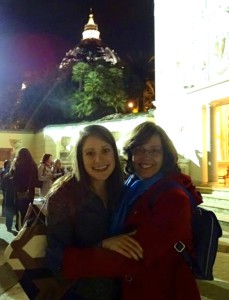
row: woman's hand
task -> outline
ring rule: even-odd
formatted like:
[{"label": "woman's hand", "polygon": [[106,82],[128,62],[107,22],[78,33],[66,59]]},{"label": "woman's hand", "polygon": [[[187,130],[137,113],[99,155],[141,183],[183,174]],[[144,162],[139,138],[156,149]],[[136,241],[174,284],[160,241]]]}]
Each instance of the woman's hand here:
[{"label": "woman's hand", "polygon": [[135,232],[132,232],[128,234],[123,234],[102,240],[102,248],[110,250],[115,251],[124,256],[133,259],[138,260],[143,258],[143,250],[140,244],[133,238],[130,236],[135,234]]}]

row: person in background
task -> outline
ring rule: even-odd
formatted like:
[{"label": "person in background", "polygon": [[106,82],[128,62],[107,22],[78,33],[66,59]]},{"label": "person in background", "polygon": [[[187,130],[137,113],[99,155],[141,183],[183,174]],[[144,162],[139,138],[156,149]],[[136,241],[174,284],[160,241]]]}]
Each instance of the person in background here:
[{"label": "person in background", "polygon": [[[4,210],[5,222],[7,230],[8,231],[14,233],[12,229],[13,223],[13,219],[16,212],[15,203],[15,195],[13,179],[12,173],[10,169],[7,167],[10,166],[13,168],[13,162],[12,165],[10,161],[4,161],[4,170],[7,170],[2,177],[2,186],[4,201]],[[9,166],[5,166],[7,163],[8,165]]]},{"label": "person in background", "polygon": [[53,176],[53,181],[54,181],[59,178],[65,174],[65,171],[63,167],[62,168],[61,160],[59,159],[55,159],[53,163],[52,170],[52,171],[54,178]]},{"label": "person in background", "polygon": [[0,177],[1,183],[1,187],[3,196],[2,205],[2,215],[4,218],[5,214],[5,191],[6,193],[5,188],[3,182],[3,178],[6,173],[8,173],[11,165],[11,161],[9,160],[5,160],[3,165],[3,169],[1,171]]},{"label": "person in background", "polygon": [[[60,267],[65,278],[71,280],[78,280],[85,277],[90,278],[95,278],[99,276],[106,276],[112,278],[119,277],[122,281],[122,300],[146,300],[150,299],[163,300],[200,300],[200,296],[194,276],[191,270],[180,253],[175,250],[173,245],[182,240],[191,254],[193,250],[191,221],[192,209],[189,197],[184,189],[191,193],[197,205],[202,202],[202,197],[193,185],[190,177],[181,173],[178,163],[178,154],[171,140],[162,128],[151,122],[144,122],[134,129],[124,148],[127,159],[126,170],[130,175],[126,182],[126,191],[121,202],[112,219],[109,238],[101,240],[101,247],[90,247],[80,248],[76,245],[71,247],[65,247]],[[123,234],[134,230],[135,234],[131,236],[140,244],[143,250],[142,257],[134,250],[132,246],[127,248],[123,240]],[[131,255],[131,248],[135,253],[135,257]]]},{"label": "person in background", "polygon": [[40,189],[40,196],[44,198],[52,185],[54,176],[52,172],[52,165],[53,163],[51,154],[45,153],[42,158],[39,166],[38,167],[38,180],[41,181],[42,181],[42,186]]},{"label": "person in background", "polygon": [[[80,135],[76,149],[76,170],[73,174],[69,173],[58,180],[53,186],[47,196],[48,200],[47,219],[47,234],[48,246],[46,254],[47,265],[58,277],[63,249],[68,246],[76,246],[81,248],[90,247],[100,247],[100,241],[108,236],[109,232],[110,217],[112,213],[117,206],[123,189],[123,172],[121,168],[115,141],[112,135],[105,127],[98,125],[91,125],[84,128]],[[63,298],[64,299],[105,300],[119,300],[119,284],[116,279],[106,278],[98,276],[98,279],[83,278],[74,282],[73,286]]]},{"label": "person in background", "polygon": [[13,165],[11,169],[11,173],[13,177],[13,181],[14,185],[15,194],[16,216],[17,214],[16,223],[16,229],[19,230],[23,224],[24,220],[29,204],[33,202],[35,194],[35,184],[37,176],[37,166],[30,152],[27,148],[21,148],[18,152]]}]

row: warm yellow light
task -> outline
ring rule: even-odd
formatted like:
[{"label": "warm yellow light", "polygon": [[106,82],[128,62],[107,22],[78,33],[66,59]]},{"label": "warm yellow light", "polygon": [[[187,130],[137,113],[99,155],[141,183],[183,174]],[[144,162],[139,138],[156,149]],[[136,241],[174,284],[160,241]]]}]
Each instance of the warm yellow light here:
[{"label": "warm yellow light", "polygon": [[137,107],[133,109],[132,112],[133,113],[138,113],[138,108]]},{"label": "warm yellow light", "polygon": [[132,102],[128,102],[128,106],[129,108],[133,108],[134,107],[134,103],[131,101]]}]

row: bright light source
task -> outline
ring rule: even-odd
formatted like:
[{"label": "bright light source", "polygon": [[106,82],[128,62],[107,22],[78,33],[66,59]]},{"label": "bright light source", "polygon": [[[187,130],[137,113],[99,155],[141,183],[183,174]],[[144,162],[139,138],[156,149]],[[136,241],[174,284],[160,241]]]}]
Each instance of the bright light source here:
[{"label": "bright light source", "polygon": [[129,108],[133,108],[134,106],[134,102],[130,101],[132,102],[128,102],[128,106]]},{"label": "bright light source", "polygon": [[27,88],[27,85],[24,83],[22,83],[21,90],[23,90]]}]

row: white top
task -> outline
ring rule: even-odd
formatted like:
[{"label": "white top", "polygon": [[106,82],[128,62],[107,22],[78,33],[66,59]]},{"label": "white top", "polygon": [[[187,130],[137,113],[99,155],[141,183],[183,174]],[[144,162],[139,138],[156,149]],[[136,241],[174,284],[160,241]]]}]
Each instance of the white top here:
[{"label": "white top", "polygon": [[38,167],[38,179],[43,182],[42,187],[40,189],[40,196],[43,197],[46,195],[52,185],[53,181],[53,176],[52,172],[51,167],[48,166],[43,164],[40,164]]}]

